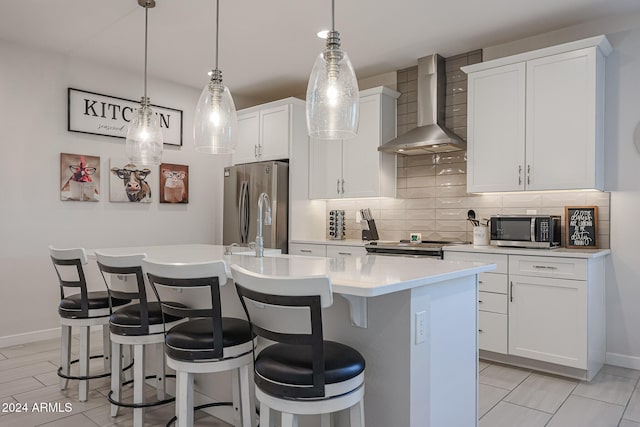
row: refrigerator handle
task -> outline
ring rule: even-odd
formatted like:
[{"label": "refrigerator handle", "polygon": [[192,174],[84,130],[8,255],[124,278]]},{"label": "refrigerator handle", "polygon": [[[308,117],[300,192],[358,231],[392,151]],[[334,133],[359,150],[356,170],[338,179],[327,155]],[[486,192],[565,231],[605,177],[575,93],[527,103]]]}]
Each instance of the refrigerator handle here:
[{"label": "refrigerator handle", "polygon": [[239,215],[240,239],[242,244],[246,244],[248,241],[248,183],[244,180],[241,184],[239,203]]}]

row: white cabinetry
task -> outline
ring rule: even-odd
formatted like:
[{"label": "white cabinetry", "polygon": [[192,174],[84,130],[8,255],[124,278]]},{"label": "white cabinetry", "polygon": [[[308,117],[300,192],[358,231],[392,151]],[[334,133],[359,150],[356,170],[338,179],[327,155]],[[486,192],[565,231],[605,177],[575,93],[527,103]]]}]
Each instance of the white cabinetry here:
[{"label": "white cabinetry", "polygon": [[319,256],[332,258],[336,258],[350,256],[366,255],[366,250],[363,246],[339,244],[333,244],[329,243],[325,244],[321,243],[305,243],[289,242],[289,253],[291,254],[311,256]]},{"label": "white cabinetry", "polygon": [[360,122],[357,136],[348,140],[310,140],[309,170],[310,174],[309,197],[313,199],[328,199],[348,197],[394,197],[396,188],[396,155],[377,151],[379,146],[396,136],[396,101],[399,93],[384,87],[380,87],[360,92]]},{"label": "white cabinetry", "polygon": [[[233,163],[237,164],[261,161],[289,159],[290,155],[290,148],[297,131],[294,127],[307,126],[303,120],[304,114],[304,101],[292,97],[262,105],[238,111],[238,139],[236,151],[233,156]],[[298,141],[305,144],[307,141]]]},{"label": "white cabinetry", "polygon": [[[605,353],[605,329],[604,257],[573,257],[569,254],[559,254],[551,256],[522,255],[523,250],[514,250],[515,254],[500,249],[501,254],[473,252],[445,251],[445,259],[487,262],[497,263],[498,268],[495,272],[479,274],[479,317],[479,348],[490,352],[480,354],[485,358],[590,380],[603,365]],[[508,267],[499,260],[508,260]]]},{"label": "white cabinetry", "polygon": [[290,242],[289,245],[289,254],[295,255],[314,256],[318,256],[325,257],[327,254],[326,249],[326,245],[322,244],[295,243]]},{"label": "white cabinetry", "polygon": [[478,345],[480,349],[500,353],[506,354],[508,350],[508,255],[455,252],[445,252],[445,260],[451,260],[483,262],[496,264],[496,271],[478,274]]},{"label": "white cabinetry", "polygon": [[469,192],[540,190],[604,189],[603,127],[604,83],[604,59],[612,49],[605,36],[593,38],[463,67],[468,74],[468,147],[467,188]]}]

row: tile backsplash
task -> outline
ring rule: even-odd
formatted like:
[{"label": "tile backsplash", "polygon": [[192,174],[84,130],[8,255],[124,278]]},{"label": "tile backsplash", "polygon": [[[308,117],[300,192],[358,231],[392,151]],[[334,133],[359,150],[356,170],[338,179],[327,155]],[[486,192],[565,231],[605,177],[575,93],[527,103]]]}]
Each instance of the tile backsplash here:
[{"label": "tile backsplash", "polygon": [[[472,226],[466,219],[468,210],[473,208],[478,218],[486,218],[498,214],[522,214],[531,213],[561,215],[563,227],[562,243],[564,247],[564,206],[597,206],[599,248],[610,248],[609,231],[610,193],[595,191],[542,192],[538,193],[530,192],[482,195],[468,194],[466,190],[466,152],[456,152],[436,155],[428,154],[416,156],[397,155],[397,194],[395,199],[380,198],[339,200],[327,200],[327,217],[330,209],[345,209],[346,239],[361,239],[361,226],[355,222],[357,209],[370,208],[376,223],[380,239],[394,241],[408,238],[411,232],[420,232],[424,240],[472,240]],[[481,60],[475,52],[447,58],[447,105],[446,124],[466,140],[466,76],[461,76],[458,67]],[[417,66],[397,71],[398,89],[402,94],[398,100],[397,129],[399,135],[413,129],[417,124]]]}]

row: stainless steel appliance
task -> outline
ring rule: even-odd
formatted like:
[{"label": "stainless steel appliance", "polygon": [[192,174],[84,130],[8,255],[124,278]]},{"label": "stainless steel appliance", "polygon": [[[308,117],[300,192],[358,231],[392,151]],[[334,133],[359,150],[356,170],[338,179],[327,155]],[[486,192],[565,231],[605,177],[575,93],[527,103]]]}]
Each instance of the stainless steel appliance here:
[{"label": "stainless steel appliance", "polygon": [[448,245],[452,245],[469,244],[469,242],[453,241],[433,241],[425,240],[418,242],[411,242],[408,240],[402,240],[398,242],[371,242],[364,245],[368,254],[398,256],[421,257],[428,257],[442,259],[444,252],[442,248]]},{"label": "stainless steel appliance", "polygon": [[561,217],[556,215],[500,215],[491,217],[490,224],[490,243],[501,246],[536,248],[548,248],[559,247],[561,242]]},{"label": "stainless steel appliance", "polygon": [[264,247],[281,249],[283,253],[288,253],[288,164],[284,162],[261,162],[232,166],[224,169],[224,200],[223,223],[223,245],[229,245],[236,242],[242,246],[248,246],[250,242],[254,242],[258,233],[258,203],[261,193],[265,192],[269,196],[271,211],[271,225],[263,225],[263,235]]}]

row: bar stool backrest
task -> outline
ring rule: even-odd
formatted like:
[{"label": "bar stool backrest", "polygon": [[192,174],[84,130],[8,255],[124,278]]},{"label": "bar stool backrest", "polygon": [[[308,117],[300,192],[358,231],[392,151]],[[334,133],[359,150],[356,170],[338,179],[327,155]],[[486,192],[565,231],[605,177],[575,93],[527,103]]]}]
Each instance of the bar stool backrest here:
[{"label": "bar stool backrest", "polygon": [[84,248],[76,248],[62,249],[49,246],[49,252],[57,275],[59,280],[61,300],[65,298],[65,288],[77,288],[78,292],[71,292],[71,294],[80,293],[80,310],[78,314],[83,317],[87,317],[89,310],[87,286],[83,266],[87,264],[87,256]]},{"label": "bar stool backrest", "polygon": [[143,253],[137,254],[115,256],[105,254],[99,251],[95,251],[98,266],[108,290],[111,298],[115,298],[131,300],[138,300],[140,309],[140,332],[144,334],[149,334],[148,299],[144,277],[141,265],[142,261],[147,255]]},{"label": "bar stool backrest", "polygon": [[200,358],[207,359],[222,358],[224,354],[222,316],[220,297],[220,286],[226,285],[227,279],[224,261],[217,261],[197,263],[168,263],[144,258],[142,262],[142,267],[155,294],[161,305],[163,316],[169,315],[184,318],[209,318],[213,326],[212,330],[214,347],[212,351],[200,353]]},{"label": "bar stool backrest", "polygon": [[[269,276],[252,272],[237,265],[232,265],[231,269],[237,292],[254,333],[268,340],[280,343],[308,347],[312,355],[312,377],[306,385],[284,384],[272,381],[256,374],[255,379],[256,384],[267,393],[294,398],[310,398],[325,396],[324,347],[322,320],[322,309],[332,305],[332,291],[330,279],[325,276],[297,277],[285,277]],[[289,311],[295,320],[288,313],[285,318],[284,311]],[[278,311],[269,315],[268,311]]]}]

